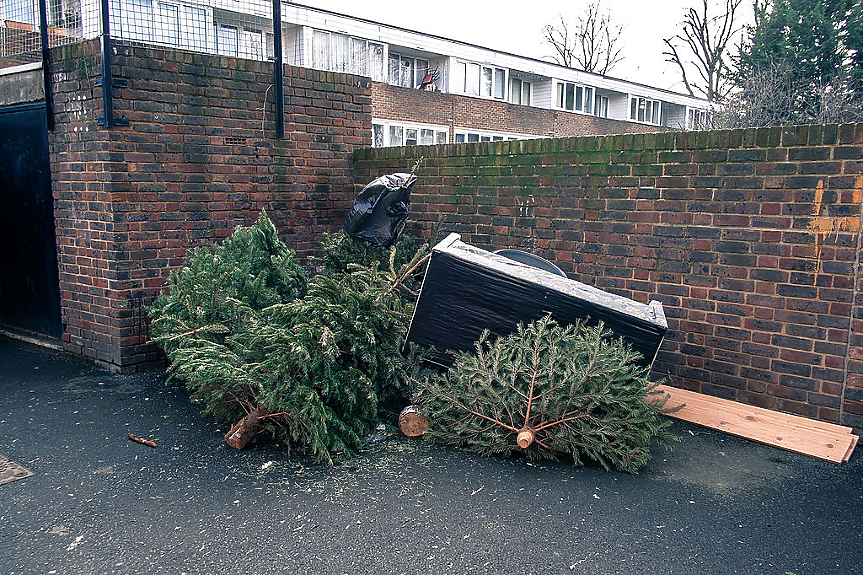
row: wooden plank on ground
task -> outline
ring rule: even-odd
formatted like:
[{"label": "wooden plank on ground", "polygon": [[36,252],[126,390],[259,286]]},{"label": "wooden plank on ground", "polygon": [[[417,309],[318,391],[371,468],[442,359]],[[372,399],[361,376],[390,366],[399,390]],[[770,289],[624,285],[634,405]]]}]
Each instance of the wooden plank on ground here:
[{"label": "wooden plank on ground", "polygon": [[687,406],[678,414],[681,418],[699,423],[734,434],[754,439],[795,451],[806,453],[839,463],[843,460],[846,452],[855,436],[844,432],[835,432],[814,428],[808,428],[803,425],[790,425],[786,422],[774,420],[757,415],[749,415],[732,411],[718,412],[716,408],[704,406]]},{"label": "wooden plank on ground", "polygon": [[851,433],[852,428],[783,413],[690,391],[662,385],[659,390],[669,395],[666,407],[683,406],[680,410],[668,416],[673,417],[761,443],[839,464],[849,459],[857,442],[857,436]]},{"label": "wooden plank on ground", "polygon": [[858,436],[854,435],[852,435],[853,439],[851,444],[848,449],[843,459],[843,463],[849,460],[858,441]]},{"label": "wooden plank on ground", "polygon": [[717,409],[722,409],[722,417],[732,423],[739,422],[744,425],[754,423],[760,424],[767,428],[791,432],[800,431],[817,436],[822,436],[826,438],[838,436],[842,437],[851,435],[850,428],[836,426],[836,430],[820,426],[811,426],[807,423],[813,420],[772,411],[733,402],[725,403],[718,407],[714,398],[702,397],[684,400],[686,412],[701,413],[708,417],[716,413]]},{"label": "wooden plank on ground", "polygon": [[666,407],[671,407],[684,403],[690,406],[701,405],[715,409],[720,406],[725,410],[731,410],[749,415],[759,415],[769,419],[773,422],[813,429],[820,429],[831,432],[852,433],[853,429],[849,427],[789,414],[725,399],[687,390],[662,385],[657,389],[671,395]]}]

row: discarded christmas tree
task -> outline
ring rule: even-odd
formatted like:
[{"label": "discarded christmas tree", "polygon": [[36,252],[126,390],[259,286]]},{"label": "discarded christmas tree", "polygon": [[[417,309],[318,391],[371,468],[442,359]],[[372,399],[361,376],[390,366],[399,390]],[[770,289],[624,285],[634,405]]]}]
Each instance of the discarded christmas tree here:
[{"label": "discarded christmas tree", "polygon": [[187,254],[185,265],[171,273],[167,291],[158,296],[148,311],[151,317],[150,336],[170,355],[175,349],[194,344],[203,339],[222,344],[228,336],[244,329],[244,314],[247,309],[259,311],[271,305],[303,297],[307,288],[305,273],[290,250],[278,236],[276,228],[263,211],[252,227],[237,227],[231,236],[219,244],[209,244],[192,249]]},{"label": "discarded christmas tree", "polygon": [[388,251],[391,260],[381,267],[377,261],[365,266],[345,262],[346,272],[316,275],[308,284],[293,256],[279,239],[271,222],[263,214],[256,226],[239,230],[221,245],[193,249],[185,267],[171,275],[170,292],[159,297],[151,309],[153,337],[167,352],[172,373],[185,382],[194,400],[200,400],[219,418],[235,423],[226,436],[227,443],[240,449],[255,435],[264,430],[324,461],[331,461],[336,454],[354,452],[374,426],[381,402],[397,412],[405,403],[417,363],[399,352],[414,305],[398,294],[425,260],[422,250],[400,268],[395,268],[395,247]]},{"label": "discarded christmas tree", "polygon": [[556,458],[567,455],[579,466],[586,456],[604,467],[634,473],[649,460],[651,443],[655,440],[666,444],[673,437],[667,429],[671,422],[662,417],[664,402],[656,391],[658,384],[650,382],[647,369],[636,365],[637,355],[601,325],[591,327],[583,323],[562,327],[547,316],[492,342],[487,331],[477,343],[475,354],[461,353],[448,372],[431,377],[420,385],[416,398],[420,410],[430,421],[429,439],[486,455],[510,455],[519,451],[530,458]]}]

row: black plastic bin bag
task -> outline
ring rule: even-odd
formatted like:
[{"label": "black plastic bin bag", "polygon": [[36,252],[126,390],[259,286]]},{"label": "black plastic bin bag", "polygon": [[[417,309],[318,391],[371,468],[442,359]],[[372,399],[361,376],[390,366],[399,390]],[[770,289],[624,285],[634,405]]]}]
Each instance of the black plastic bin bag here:
[{"label": "black plastic bin bag", "polygon": [[397,173],[379,177],[367,185],[357,196],[346,217],[344,229],[352,237],[370,242],[375,245],[387,247],[394,244],[403,226],[409,212],[410,202],[410,190],[416,179],[415,174]]}]

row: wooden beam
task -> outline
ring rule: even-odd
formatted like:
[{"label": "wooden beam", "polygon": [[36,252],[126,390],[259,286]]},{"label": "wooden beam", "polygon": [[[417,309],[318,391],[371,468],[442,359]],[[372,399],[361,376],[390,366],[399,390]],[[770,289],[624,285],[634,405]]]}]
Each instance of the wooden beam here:
[{"label": "wooden beam", "polygon": [[848,461],[859,439],[852,432],[852,428],[792,415],[664,385],[658,389],[669,397],[665,407],[683,406],[669,416],[754,441],[838,464]]}]

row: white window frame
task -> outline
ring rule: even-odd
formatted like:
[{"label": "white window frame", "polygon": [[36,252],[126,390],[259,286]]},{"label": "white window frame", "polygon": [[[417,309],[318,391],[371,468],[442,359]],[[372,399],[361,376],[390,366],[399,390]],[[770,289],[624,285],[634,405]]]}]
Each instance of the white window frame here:
[{"label": "white window frame", "polygon": [[688,107],[687,109],[686,130],[701,130],[708,129],[709,113],[707,109],[694,108]]},{"label": "white window frame", "polygon": [[375,62],[373,62],[371,57],[369,57],[368,64],[368,75],[373,81],[384,82],[386,79],[386,52],[385,45],[379,42],[375,42],[368,40],[366,45],[367,47],[367,54],[370,54],[374,49],[376,56],[381,56],[377,66],[374,66]]},{"label": "white window frame", "polygon": [[[418,88],[429,71],[431,64],[429,58],[411,56],[407,56],[397,51],[390,50],[388,54],[386,66],[387,71],[386,80],[388,84],[409,88]],[[398,59],[399,78],[399,82],[393,82],[390,72],[390,59]],[[403,76],[403,67],[407,67],[406,64],[409,64],[410,70],[410,78],[406,80]],[[424,67],[420,67],[420,62],[424,63]]]},{"label": "white window frame", "polygon": [[507,87],[508,73],[507,69],[491,65],[462,60],[455,60],[454,68],[451,81],[451,92],[460,94],[494,100],[505,101],[507,97]]},{"label": "white window frame", "polygon": [[[331,61],[332,45],[330,39],[331,33],[328,31],[313,29],[311,32],[311,67],[315,69],[331,71]],[[321,43],[325,43],[325,49],[322,49]]]},{"label": "white window frame", "polygon": [[[385,70],[387,65],[384,56],[384,46],[382,43],[369,40],[362,38],[349,36],[349,55],[348,72],[354,74],[371,78],[372,80],[381,82],[386,81],[386,77]],[[374,49],[379,60],[375,63],[370,55]],[[355,48],[359,48],[359,56]]]},{"label": "white window frame", "polygon": [[480,77],[482,73],[482,68],[479,64],[467,62],[464,90],[464,94],[477,97],[480,96],[481,84]]},{"label": "white window frame", "polygon": [[[415,59],[410,57],[405,56],[397,52],[389,51],[386,64],[387,68],[387,82],[391,85],[399,86],[409,88],[415,88]],[[394,71],[391,66],[394,61],[396,67],[395,74],[397,77],[394,77]],[[410,68],[409,74],[405,72],[408,67]]]},{"label": "white window frame", "polygon": [[[554,92],[556,109],[587,114],[593,114],[594,97],[596,92],[594,87],[574,82],[560,80],[555,82],[555,88]],[[579,107],[579,97],[581,101],[581,105]],[[570,97],[572,105],[570,108]]]},{"label": "white window frame", "polygon": [[[410,145],[430,145],[445,144],[449,142],[449,126],[409,122],[403,122],[379,119],[374,119],[372,123],[372,147],[394,147]],[[413,139],[417,143],[410,143]],[[430,136],[432,140],[428,141]]]},{"label": "white window frame", "polygon": [[518,78],[513,77],[510,81],[510,95],[509,102],[513,104],[530,106],[533,91],[532,82]]},{"label": "white window frame", "polygon": [[[311,39],[309,65],[315,69],[338,72],[343,72],[368,77],[374,81],[385,82],[388,77],[388,60],[385,56],[384,44],[376,41],[341,33],[311,28]],[[325,46],[319,46],[318,43],[325,43]]]},{"label": "white window frame", "polygon": [[594,116],[601,118],[608,118],[609,96],[596,93],[594,97]]},{"label": "white window frame", "polygon": [[454,143],[465,143],[486,142],[542,138],[542,136],[519,133],[513,133],[482,130],[466,127],[456,127],[454,130]]},{"label": "white window frame", "polygon": [[[429,72],[432,64],[428,58],[424,58],[416,57],[414,60],[414,66],[415,88],[419,88],[426,76]],[[424,67],[420,67],[420,62],[424,62]]]},{"label": "white window frame", "polygon": [[641,96],[630,95],[629,100],[629,109],[628,116],[630,121],[655,125],[660,125],[662,114],[662,110],[661,101]]}]

